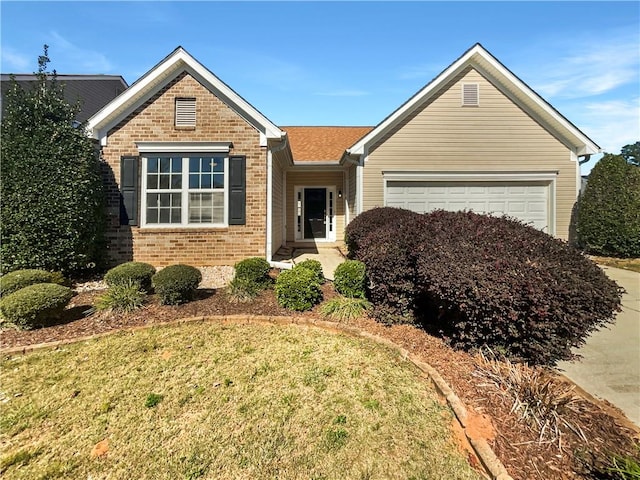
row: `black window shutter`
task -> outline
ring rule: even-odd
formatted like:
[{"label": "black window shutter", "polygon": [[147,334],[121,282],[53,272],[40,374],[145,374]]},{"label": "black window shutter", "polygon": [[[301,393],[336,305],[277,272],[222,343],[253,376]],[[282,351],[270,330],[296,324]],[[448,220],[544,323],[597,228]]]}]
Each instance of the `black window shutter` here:
[{"label": "black window shutter", "polygon": [[233,156],[229,158],[229,225],[246,225],[246,156]]},{"label": "black window shutter", "polygon": [[120,225],[138,225],[138,177],[139,161],[140,157],[136,156],[123,156],[121,159],[120,171],[121,175],[120,180]]}]

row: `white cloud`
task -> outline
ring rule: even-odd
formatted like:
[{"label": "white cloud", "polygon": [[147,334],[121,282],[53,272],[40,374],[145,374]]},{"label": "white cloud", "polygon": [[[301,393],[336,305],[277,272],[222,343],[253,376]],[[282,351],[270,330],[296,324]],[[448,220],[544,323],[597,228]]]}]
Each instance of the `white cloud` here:
[{"label": "white cloud", "polygon": [[11,48],[3,45],[1,51],[3,70],[8,70],[2,73],[30,73],[34,68],[34,63],[31,62],[36,60]]},{"label": "white cloud", "polygon": [[580,98],[604,94],[622,86],[639,82],[640,58],[638,54],[638,36],[635,32],[630,34],[614,35],[608,36],[602,32],[596,42],[591,39],[582,42],[574,38],[571,43],[565,45],[558,43],[552,46],[538,45],[541,50],[568,51],[563,55],[558,55],[558,59],[541,65],[539,61],[530,59],[529,68],[537,68],[525,76],[531,86],[543,96],[555,98]]},{"label": "white cloud", "polygon": [[88,49],[83,48],[71,42],[55,31],[50,32],[49,50],[49,54],[53,61],[53,67],[61,72],[68,73],[107,73],[113,71],[113,66],[104,54]]}]

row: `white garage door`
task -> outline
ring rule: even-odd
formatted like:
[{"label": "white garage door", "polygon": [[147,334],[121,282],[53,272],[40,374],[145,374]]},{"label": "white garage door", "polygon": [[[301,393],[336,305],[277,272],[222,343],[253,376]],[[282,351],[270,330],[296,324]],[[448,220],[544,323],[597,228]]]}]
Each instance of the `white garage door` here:
[{"label": "white garage door", "polygon": [[499,215],[505,214],[531,224],[537,228],[549,232],[549,219],[548,212],[549,182],[463,182],[447,181],[431,182],[409,181],[387,181],[386,206],[403,208],[422,213],[438,209],[453,211],[471,210],[477,213],[487,213]]}]

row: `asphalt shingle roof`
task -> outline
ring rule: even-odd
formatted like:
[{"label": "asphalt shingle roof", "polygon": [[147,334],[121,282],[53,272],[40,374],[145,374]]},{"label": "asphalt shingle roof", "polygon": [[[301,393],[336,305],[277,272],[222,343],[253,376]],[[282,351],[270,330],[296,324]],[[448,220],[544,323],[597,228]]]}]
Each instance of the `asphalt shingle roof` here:
[{"label": "asphalt shingle roof", "polygon": [[345,150],[355,144],[358,140],[371,131],[374,127],[334,126],[288,126],[290,127],[279,127],[288,134],[289,142],[295,162],[339,162]]}]

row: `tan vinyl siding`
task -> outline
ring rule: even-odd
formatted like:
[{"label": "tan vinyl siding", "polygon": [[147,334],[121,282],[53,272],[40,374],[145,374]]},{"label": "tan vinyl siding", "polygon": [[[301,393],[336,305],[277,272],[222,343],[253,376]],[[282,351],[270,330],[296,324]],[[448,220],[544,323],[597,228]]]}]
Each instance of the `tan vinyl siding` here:
[{"label": "tan vinyl siding", "polygon": [[356,206],[357,198],[357,166],[353,165],[347,170],[348,186],[348,190],[347,199],[349,211],[349,219],[352,220],[354,219],[357,213],[357,204]]},{"label": "tan vinyl siding", "polygon": [[334,187],[336,191],[336,239],[337,243],[342,242],[344,237],[344,194],[342,198],[337,198],[337,192],[340,190],[344,192],[344,171],[310,171],[304,172],[288,171],[287,176],[286,206],[287,226],[286,239],[287,243],[295,243],[296,218],[295,195],[295,188],[305,186],[311,187],[318,186]]},{"label": "tan vinyl siding", "polygon": [[[458,172],[543,172],[558,171],[555,195],[555,207],[556,235],[567,239],[572,208],[576,200],[576,162],[572,161],[570,150],[516,105],[477,71],[469,68],[451,81],[437,94],[405,119],[369,150],[364,169],[363,187],[364,191],[363,210],[384,205],[384,186],[382,172],[387,171]],[[463,107],[461,100],[462,83],[479,83],[479,106]]]},{"label": "tan vinyl siding", "polygon": [[272,254],[275,254],[280,247],[284,244],[283,233],[284,212],[283,191],[284,187],[283,182],[283,169],[281,165],[281,161],[274,157],[272,167],[272,250]]}]

